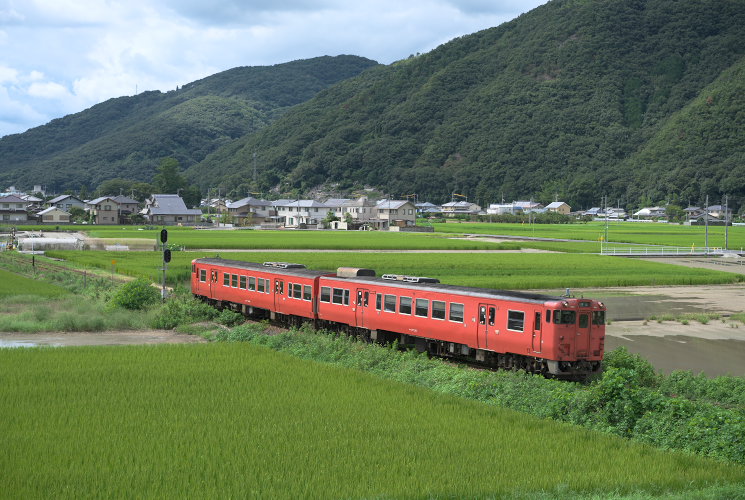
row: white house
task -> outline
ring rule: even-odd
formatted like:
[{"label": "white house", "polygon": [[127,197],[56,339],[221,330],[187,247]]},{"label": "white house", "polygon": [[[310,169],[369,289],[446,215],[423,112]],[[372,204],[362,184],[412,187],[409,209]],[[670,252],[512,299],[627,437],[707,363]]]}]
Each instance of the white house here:
[{"label": "white house", "polygon": [[70,220],[71,214],[59,208],[53,206],[38,212],[39,219],[41,223],[46,224],[69,224]]},{"label": "white house", "polygon": [[551,203],[545,207],[547,211],[559,213],[564,215],[568,215],[571,211],[571,207],[566,203],[557,201]]},{"label": "white house", "polygon": [[477,204],[465,201],[452,201],[442,205],[442,211],[443,215],[453,216],[459,214],[477,214],[481,211],[481,207]]}]

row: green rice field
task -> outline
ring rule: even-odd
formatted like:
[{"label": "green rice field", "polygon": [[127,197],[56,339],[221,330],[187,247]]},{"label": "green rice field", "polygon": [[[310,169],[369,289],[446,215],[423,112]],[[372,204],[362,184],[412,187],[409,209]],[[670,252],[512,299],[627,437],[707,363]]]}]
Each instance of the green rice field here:
[{"label": "green rice field", "polygon": [[656,449],[606,435],[382,379],[356,371],[302,360],[242,342],[151,346],[0,349],[0,449],[0,497],[9,498],[460,498],[513,497],[574,498],[580,495],[632,495],[636,498],[686,492],[745,481],[744,467]]},{"label": "green rice field", "polygon": [[[434,253],[276,252],[174,252],[167,274],[172,283],[187,281],[190,276],[190,263],[193,258],[214,257],[218,254],[223,258],[256,262],[274,261],[278,260],[301,263],[312,269],[334,270],[343,266],[374,268],[379,275],[390,273],[434,277],[448,284],[503,289],[529,289],[656,285],[681,285],[744,282],[745,276],[731,273],[645,261],[595,255],[566,254],[550,253],[546,254]],[[99,252],[49,251],[48,256],[65,259],[78,266],[111,271],[111,261],[116,261],[116,272],[133,276],[144,276],[157,282],[160,278],[161,256],[160,252]]]},{"label": "green rice field", "polygon": [[[595,221],[587,223],[565,224],[527,224],[454,222],[446,223],[433,223],[432,225],[438,233],[506,235],[520,237],[553,238],[599,242],[601,238],[605,239],[605,222]],[[688,226],[673,224],[626,222],[609,222],[607,242],[688,247],[694,246],[698,248],[704,247],[706,239],[704,226]],[[729,249],[739,249],[745,247],[745,226],[733,226],[728,228]],[[721,226],[709,226],[709,247],[724,247],[725,239],[725,228]]]},{"label": "green rice field", "polygon": [[68,293],[65,289],[54,285],[42,283],[33,279],[27,278],[11,272],[0,269],[0,299],[12,296],[22,295],[44,297],[50,298],[55,297],[59,297]]}]

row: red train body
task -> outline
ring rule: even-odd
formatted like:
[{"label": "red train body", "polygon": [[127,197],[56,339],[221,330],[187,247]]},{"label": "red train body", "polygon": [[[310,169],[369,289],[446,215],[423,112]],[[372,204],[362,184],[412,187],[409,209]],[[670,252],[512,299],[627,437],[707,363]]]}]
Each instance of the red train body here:
[{"label": "red train body", "polygon": [[532,293],[484,289],[441,284],[434,279],[386,275],[377,278],[372,270],[340,268],[337,273],[309,270],[298,264],[272,263],[261,264],[221,259],[197,259],[192,262],[191,286],[194,295],[219,307],[229,307],[251,317],[266,318],[287,324],[298,324],[309,321],[320,327],[344,330],[367,339],[388,342],[396,341],[436,355],[468,359],[501,368],[520,369],[562,378],[582,378],[600,371],[604,350],[605,324],[605,306],[596,300],[552,296]]}]

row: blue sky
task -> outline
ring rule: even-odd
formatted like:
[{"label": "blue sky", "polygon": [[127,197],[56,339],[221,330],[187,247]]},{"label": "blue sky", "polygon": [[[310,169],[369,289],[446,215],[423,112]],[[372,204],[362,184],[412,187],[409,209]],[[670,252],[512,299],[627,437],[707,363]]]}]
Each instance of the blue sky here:
[{"label": "blue sky", "polygon": [[149,90],[167,90],[233,67],[268,65],[324,55],[354,54],[388,64],[416,53],[426,52],[453,38],[500,24],[547,1],[543,0],[356,0],[212,0],[0,0],[0,137],[44,124],[55,118],[80,111],[107,99]]}]

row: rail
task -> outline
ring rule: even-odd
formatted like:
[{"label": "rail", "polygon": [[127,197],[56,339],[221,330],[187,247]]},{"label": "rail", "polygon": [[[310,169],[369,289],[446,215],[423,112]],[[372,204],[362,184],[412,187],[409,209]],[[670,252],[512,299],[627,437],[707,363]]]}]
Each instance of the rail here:
[{"label": "rail", "polygon": [[645,256],[670,257],[727,257],[740,258],[745,256],[743,249],[737,250],[728,250],[718,247],[697,247],[693,246],[689,247],[669,246],[646,246],[632,245],[614,246],[604,245],[601,249],[601,255],[618,256],[645,257]]}]

